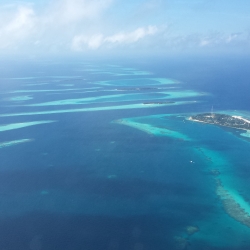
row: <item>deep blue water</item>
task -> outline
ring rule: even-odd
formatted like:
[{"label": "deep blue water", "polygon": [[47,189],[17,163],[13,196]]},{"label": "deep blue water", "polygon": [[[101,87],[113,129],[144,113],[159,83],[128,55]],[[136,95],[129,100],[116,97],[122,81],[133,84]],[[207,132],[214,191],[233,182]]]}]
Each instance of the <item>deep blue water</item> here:
[{"label": "deep blue water", "polygon": [[[128,60],[98,61],[73,59],[67,60],[41,60],[25,62],[16,61],[1,65],[0,104],[0,249],[9,250],[15,249],[48,250],[53,249],[126,250],[205,249],[250,249],[250,228],[232,216],[223,205],[223,201],[216,191],[216,181],[220,180],[229,193],[237,195],[250,205],[249,162],[250,139],[240,136],[241,131],[190,122],[185,119],[192,114],[203,112],[210,112],[212,105],[215,112],[219,112],[235,110],[238,115],[249,115],[249,59],[238,58],[174,58],[142,60]],[[139,123],[142,128],[144,124],[181,133],[191,140],[175,137],[171,134],[159,135],[147,132],[137,128],[116,123],[120,118]],[[196,92],[197,96],[187,97],[181,96],[169,100],[166,93],[172,91],[186,94],[187,89]],[[40,121],[51,121],[47,123],[13,129],[13,124]],[[163,105],[146,106],[143,102],[161,102],[157,95],[166,97],[162,100],[176,102]],[[168,84],[162,82],[157,78],[167,78],[179,81]],[[190,225],[196,227],[199,231],[189,235],[187,229]],[[63,106],[55,103],[59,101],[68,101]],[[80,103],[74,100],[91,98]],[[215,169],[219,171],[219,175],[212,174]],[[103,80],[111,85],[103,85]],[[123,95],[118,98],[112,95]],[[47,105],[53,101],[54,105]],[[17,141],[27,139],[21,143]]]}]

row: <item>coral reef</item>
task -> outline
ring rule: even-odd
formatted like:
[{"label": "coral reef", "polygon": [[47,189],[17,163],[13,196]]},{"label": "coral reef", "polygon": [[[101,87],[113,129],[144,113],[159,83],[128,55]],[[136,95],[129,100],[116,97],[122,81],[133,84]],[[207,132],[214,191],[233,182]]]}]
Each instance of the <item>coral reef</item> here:
[{"label": "coral reef", "polygon": [[217,169],[213,169],[209,172],[213,175],[216,176],[220,175],[220,171]]},{"label": "coral reef", "polygon": [[223,186],[220,181],[221,180],[217,180],[217,188],[216,192],[217,194],[220,198],[223,204],[223,206],[228,215],[230,216],[241,223],[247,226],[248,227],[250,227],[250,214],[243,208],[240,205],[230,194]]},{"label": "coral reef", "polygon": [[186,231],[188,235],[192,235],[200,230],[199,229],[197,226],[187,226],[186,229]]},{"label": "coral reef", "polygon": [[176,237],[175,238],[175,249],[178,250],[186,250],[187,248],[190,244],[190,242],[188,241],[189,240],[183,237],[178,237],[180,236]]}]

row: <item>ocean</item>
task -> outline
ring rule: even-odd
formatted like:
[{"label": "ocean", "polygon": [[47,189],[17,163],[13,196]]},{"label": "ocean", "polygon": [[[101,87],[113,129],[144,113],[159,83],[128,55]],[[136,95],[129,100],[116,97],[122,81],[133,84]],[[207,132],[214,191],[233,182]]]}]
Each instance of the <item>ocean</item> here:
[{"label": "ocean", "polygon": [[241,116],[250,120],[249,98],[250,60],[243,57],[191,57],[173,58],[97,59],[64,58],[2,61],[0,65],[0,210],[0,250],[43,250],[84,250],[199,250],[242,250],[250,248],[250,173],[249,168],[250,136],[246,131],[196,122],[188,120],[191,115],[210,112]]}]

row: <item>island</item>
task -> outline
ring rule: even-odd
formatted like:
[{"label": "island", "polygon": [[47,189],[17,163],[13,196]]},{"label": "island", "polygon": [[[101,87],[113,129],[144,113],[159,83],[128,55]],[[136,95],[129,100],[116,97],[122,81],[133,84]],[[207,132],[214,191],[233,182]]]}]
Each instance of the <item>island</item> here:
[{"label": "island", "polygon": [[250,120],[248,120],[240,116],[233,116],[225,114],[211,113],[201,113],[203,114],[199,114],[189,117],[188,120],[216,125],[239,129],[244,130],[250,130]]}]

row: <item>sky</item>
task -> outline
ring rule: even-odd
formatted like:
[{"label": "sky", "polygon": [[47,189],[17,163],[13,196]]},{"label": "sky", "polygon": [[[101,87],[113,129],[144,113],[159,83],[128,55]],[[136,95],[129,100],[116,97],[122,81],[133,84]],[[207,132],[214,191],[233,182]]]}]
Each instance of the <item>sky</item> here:
[{"label": "sky", "polygon": [[0,55],[12,55],[25,53],[34,54],[82,54],[121,53],[134,54],[138,53],[153,54],[183,53],[187,52],[216,53],[245,53],[250,51],[250,0],[244,0],[14,0],[0,0]]}]

